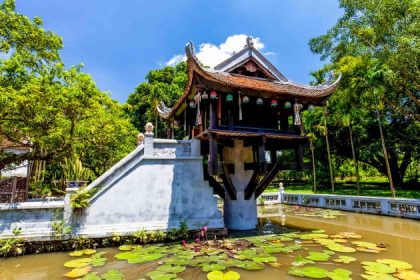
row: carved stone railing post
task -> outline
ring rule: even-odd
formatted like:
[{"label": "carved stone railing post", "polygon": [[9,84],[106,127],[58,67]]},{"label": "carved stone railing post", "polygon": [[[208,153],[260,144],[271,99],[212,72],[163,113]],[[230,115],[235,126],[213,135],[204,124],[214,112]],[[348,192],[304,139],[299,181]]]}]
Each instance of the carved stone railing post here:
[{"label": "carved stone railing post", "polygon": [[152,122],[151,124],[150,122],[146,124],[145,129],[146,131],[144,135],[144,155],[148,156],[152,156],[153,154],[153,141],[154,137],[153,128],[154,128]]}]

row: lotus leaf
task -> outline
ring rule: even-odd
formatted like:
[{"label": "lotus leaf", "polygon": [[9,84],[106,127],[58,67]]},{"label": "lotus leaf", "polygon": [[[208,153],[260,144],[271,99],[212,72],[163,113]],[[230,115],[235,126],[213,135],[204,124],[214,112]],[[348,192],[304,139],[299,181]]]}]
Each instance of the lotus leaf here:
[{"label": "lotus leaf", "polygon": [[313,278],[319,279],[328,277],[328,273],[330,273],[326,270],[318,267],[302,267],[304,268],[296,267],[292,267],[288,270],[288,274],[297,276]]},{"label": "lotus leaf", "polygon": [[255,256],[257,257],[253,257],[252,260],[256,262],[262,262],[260,263],[271,262],[276,262],[277,260],[277,258],[273,256]]},{"label": "lotus leaf", "polygon": [[345,246],[341,244],[335,243],[325,246],[330,250],[335,251],[335,252],[348,253],[356,252],[356,249],[351,247]]},{"label": "lotus leaf", "polygon": [[97,267],[104,266],[107,260],[106,258],[92,258],[92,261],[90,263],[92,266]]},{"label": "lotus leaf", "polygon": [[123,275],[117,270],[110,270],[100,276],[105,280],[121,280],[123,279]]},{"label": "lotus leaf", "polygon": [[85,267],[80,267],[72,269],[72,270],[64,275],[65,276],[71,278],[77,278],[83,276],[87,274],[91,271],[91,267],[87,266]]},{"label": "lotus leaf", "polygon": [[365,270],[379,273],[393,273],[397,270],[395,268],[385,264],[374,262],[364,261],[366,262],[362,262],[362,264]]},{"label": "lotus leaf", "polygon": [[327,234],[319,233],[310,233],[306,234],[300,235],[300,239],[306,240],[311,239],[323,238],[327,238],[328,236]]},{"label": "lotus leaf", "polygon": [[351,242],[351,243],[359,247],[361,247],[371,249],[376,249],[378,248],[376,244],[375,243],[360,241],[355,241]]},{"label": "lotus leaf", "polygon": [[135,254],[132,252],[124,252],[120,253],[117,253],[114,257],[119,260],[126,260],[133,257]]},{"label": "lotus leaf", "polygon": [[252,258],[257,256],[258,254],[255,250],[249,249],[241,251],[234,257],[236,258],[244,260],[247,259],[252,259]]},{"label": "lotus leaf", "polygon": [[172,257],[174,258],[169,258],[164,260],[165,265],[166,264],[170,264],[184,266],[189,265],[191,262],[191,260],[187,259]]},{"label": "lotus leaf", "polygon": [[207,264],[203,265],[202,269],[204,272],[217,271],[222,271],[226,269],[227,267],[226,265],[220,264]]},{"label": "lotus leaf", "polygon": [[407,270],[412,269],[413,266],[410,264],[406,262],[392,259],[377,259],[376,262],[380,263],[387,264],[392,267],[398,270]]},{"label": "lotus leaf", "polygon": [[420,273],[417,272],[412,270],[404,270],[400,271],[395,274],[394,275],[400,279],[403,280],[420,280]]},{"label": "lotus leaf", "polygon": [[361,252],[376,253],[380,253],[381,250],[377,250],[380,248],[376,249],[371,249],[363,247],[356,247],[356,250]]},{"label": "lotus leaf", "polygon": [[332,261],[339,263],[349,264],[350,263],[356,261],[356,258],[348,256],[341,255],[337,258],[339,259],[335,259]]},{"label": "lotus leaf", "polygon": [[291,263],[291,265],[296,266],[302,266],[306,264],[314,264],[315,262],[311,260],[306,259],[299,255],[295,258],[294,262]]},{"label": "lotus leaf", "polygon": [[90,258],[79,258],[81,259],[76,259],[68,261],[65,263],[64,264],[65,267],[72,268],[77,268],[84,267],[89,265],[92,259]]},{"label": "lotus leaf", "polygon": [[119,250],[124,251],[130,251],[135,248],[131,245],[122,245],[118,247]]},{"label": "lotus leaf", "polygon": [[165,265],[161,265],[155,268],[157,269],[155,270],[169,273],[178,273],[182,272],[186,270],[185,266],[166,265]]},{"label": "lotus leaf", "polygon": [[321,229],[317,229],[319,230],[313,230],[312,233],[325,233],[325,230]]},{"label": "lotus leaf", "polygon": [[335,269],[331,272],[328,273],[328,277],[333,280],[351,280],[350,274],[351,276],[352,272],[351,271],[344,269],[339,268]]},{"label": "lotus leaf", "polygon": [[99,280],[103,279],[101,277],[97,276],[97,272],[93,272],[86,274],[83,278],[83,280]]},{"label": "lotus leaf", "polygon": [[264,265],[261,263],[250,261],[245,261],[238,263],[235,265],[234,266],[248,270],[260,270],[264,268]]},{"label": "lotus leaf", "polygon": [[368,280],[398,280],[398,278],[396,278],[390,274],[382,273],[373,272],[369,271],[365,271],[366,274],[361,274],[361,277]]},{"label": "lotus leaf", "polygon": [[330,257],[331,255],[324,252],[309,252],[309,255],[306,257],[305,258],[309,260],[316,261],[327,261]]},{"label": "lotus leaf", "polygon": [[159,271],[155,270],[156,271],[152,271],[146,274],[146,276],[150,277],[153,280],[159,279],[160,280],[169,279],[173,279],[177,277],[177,275],[173,273],[168,273],[163,271]]},{"label": "lotus leaf", "polygon": [[133,256],[127,259],[128,263],[134,264],[139,263],[141,263],[153,261],[161,258],[165,256],[164,255],[159,253],[152,253],[147,255],[133,254]]},{"label": "lotus leaf", "polygon": [[240,279],[240,274],[234,271],[229,271],[226,273],[221,272],[223,271],[214,271],[207,274],[207,279],[210,280],[236,280]]},{"label": "lotus leaf", "polygon": [[95,249],[84,249],[83,252],[83,254],[87,255],[91,255],[97,252],[96,251]]},{"label": "lotus leaf", "polygon": [[108,252],[97,252],[99,253],[96,253],[90,257],[93,259],[96,258],[100,258]]},{"label": "lotus leaf", "polygon": [[71,256],[75,257],[79,257],[83,255],[83,251],[79,250],[80,251],[74,251],[68,254]]}]

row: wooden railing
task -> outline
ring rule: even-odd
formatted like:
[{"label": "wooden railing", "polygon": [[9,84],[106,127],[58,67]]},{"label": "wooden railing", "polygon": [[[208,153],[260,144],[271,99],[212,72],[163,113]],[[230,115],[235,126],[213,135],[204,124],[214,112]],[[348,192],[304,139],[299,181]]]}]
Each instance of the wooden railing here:
[{"label": "wooden railing", "polygon": [[11,177],[4,179],[0,180],[0,203],[6,203],[23,202],[28,199],[28,177]]}]

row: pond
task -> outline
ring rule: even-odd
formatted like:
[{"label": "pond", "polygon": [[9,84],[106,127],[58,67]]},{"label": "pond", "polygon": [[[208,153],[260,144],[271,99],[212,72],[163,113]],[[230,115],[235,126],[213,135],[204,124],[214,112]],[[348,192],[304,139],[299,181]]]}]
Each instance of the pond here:
[{"label": "pond", "polygon": [[[420,279],[420,239],[420,222],[406,219],[282,205],[259,207],[261,228],[255,232],[233,232],[232,237],[224,241],[208,241],[192,242],[188,244],[148,245],[142,247],[138,245],[73,252],[74,257],[66,253],[53,253],[25,256],[0,260],[0,279],[72,279],[62,276],[70,271],[74,272],[75,279],[142,279],[240,279],[301,279],[322,278],[335,280],[360,279],[384,280],[389,279]],[[77,276],[88,272],[86,276]]]}]

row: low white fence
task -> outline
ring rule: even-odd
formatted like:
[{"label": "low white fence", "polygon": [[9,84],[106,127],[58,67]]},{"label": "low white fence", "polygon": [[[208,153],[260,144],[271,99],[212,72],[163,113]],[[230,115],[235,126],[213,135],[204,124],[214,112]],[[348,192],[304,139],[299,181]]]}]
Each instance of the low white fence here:
[{"label": "low white fence", "polygon": [[298,194],[277,192],[273,193],[264,193],[260,196],[263,198],[264,204],[276,204],[280,203],[292,205],[308,206],[357,212],[387,215],[419,219],[420,219],[420,199],[389,198],[379,197],[352,196],[342,195],[314,194]]}]

